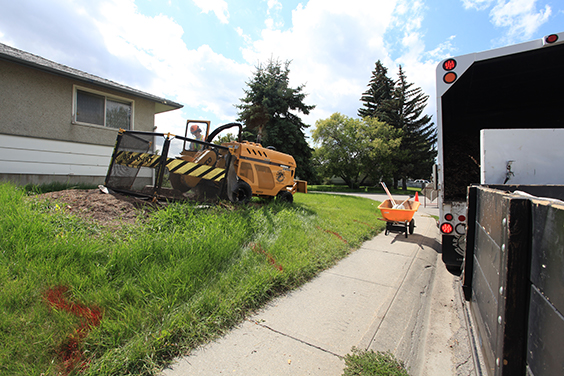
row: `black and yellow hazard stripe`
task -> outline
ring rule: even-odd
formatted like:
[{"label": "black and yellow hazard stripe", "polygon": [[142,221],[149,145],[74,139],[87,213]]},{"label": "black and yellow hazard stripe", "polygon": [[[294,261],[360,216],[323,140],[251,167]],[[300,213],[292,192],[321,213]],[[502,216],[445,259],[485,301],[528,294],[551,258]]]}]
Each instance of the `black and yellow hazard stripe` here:
[{"label": "black and yellow hazard stripe", "polygon": [[[212,167],[212,166],[198,164],[179,159],[167,158],[166,165],[170,172],[184,175],[188,175],[209,180],[219,181],[225,176],[225,169]],[[153,154],[125,151],[121,151],[116,154],[115,163],[133,168],[142,167],[156,168],[158,166],[161,156]]]},{"label": "black and yellow hazard stripe", "polygon": [[166,165],[170,172],[173,173],[192,176],[205,179],[210,180],[218,181],[222,179],[225,174],[225,169],[212,167],[207,165],[202,165],[182,160],[169,158]]},{"label": "black and yellow hazard stripe", "polygon": [[159,155],[145,153],[126,151],[121,151],[116,154],[115,163],[126,166],[131,167],[146,167],[155,168],[158,164],[160,157]]}]

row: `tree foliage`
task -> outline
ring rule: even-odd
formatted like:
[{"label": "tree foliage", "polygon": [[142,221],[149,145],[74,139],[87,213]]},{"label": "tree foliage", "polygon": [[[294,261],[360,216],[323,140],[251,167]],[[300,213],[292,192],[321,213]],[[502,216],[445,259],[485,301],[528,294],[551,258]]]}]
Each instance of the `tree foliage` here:
[{"label": "tree foliage", "polygon": [[437,152],[435,146],[437,140],[436,129],[429,115],[422,115],[429,96],[424,94],[421,88],[413,87],[413,83],[409,83],[401,66],[399,68],[397,81],[392,81],[386,75],[387,71],[378,60],[369,84],[369,88],[363,95],[361,100],[364,104],[363,108],[359,109],[359,114],[377,118],[398,129],[404,131],[400,148],[393,156],[393,173],[394,187],[396,188],[400,179],[403,183],[403,189],[407,189],[407,178],[428,178],[431,172]]},{"label": "tree foliage", "polygon": [[368,86],[368,90],[364,92],[361,98],[361,102],[363,102],[364,106],[358,110],[358,115],[362,118],[367,116],[377,118],[383,121],[388,121],[389,102],[392,100],[392,92],[394,88],[394,81],[387,76],[387,68],[385,68],[379,59],[375,64],[375,68],[372,72],[372,76]]},{"label": "tree foliage", "polygon": [[379,181],[382,176],[389,175],[394,171],[391,162],[391,157],[398,147],[401,141],[401,130],[396,129],[374,118],[367,117],[363,119],[354,119],[335,112],[330,118],[316,121],[316,128],[312,134],[314,141],[321,145],[315,150],[314,155],[321,174],[326,177],[338,176],[342,178],[349,187],[357,189],[368,177],[373,181]]},{"label": "tree foliage", "polygon": [[397,80],[393,94],[394,100],[390,102],[391,107],[389,124],[404,131],[401,147],[401,153],[395,154],[394,163],[397,169],[394,178],[394,187],[400,178],[403,183],[403,190],[407,189],[406,183],[408,178],[422,178],[426,179],[430,176],[437,152],[435,146],[437,140],[436,129],[429,115],[423,115],[428,98],[419,87],[413,87],[413,83],[408,83],[405,74],[400,66]]},{"label": "tree foliage", "polygon": [[225,135],[219,136],[213,140],[213,143],[217,145],[221,145],[221,144],[230,142],[235,141],[237,141],[237,135],[230,133],[226,133]]},{"label": "tree foliage", "polygon": [[309,179],[313,174],[311,158],[313,149],[307,144],[304,129],[308,127],[296,113],[309,114],[316,106],[304,104],[306,95],[303,91],[305,86],[301,85],[295,88],[289,86],[290,61],[282,62],[270,59],[267,64],[258,64],[251,80],[246,83],[248,87],[245,91],[245,97],[241,99],[242,104],[236,105],[238,112],[238,120],[244,122],[245,126],[242,137],[249,139],[256,137],[257,142],[267,145],[273,146],[278,150],[293,156],[297,164],[297,174],[300,178]]}]

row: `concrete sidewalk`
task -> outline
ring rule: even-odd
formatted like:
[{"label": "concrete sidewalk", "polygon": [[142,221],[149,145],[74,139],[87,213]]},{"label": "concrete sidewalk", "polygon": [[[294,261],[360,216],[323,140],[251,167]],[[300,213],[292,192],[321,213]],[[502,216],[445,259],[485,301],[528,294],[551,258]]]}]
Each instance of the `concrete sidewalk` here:
[{"label": "concrete sidewalk", "polygon": [[[385,351],[389,350],[410,367],[410,375],[473,375],[472,364],[465,331],[464,317],[457,307],[461,306],[455,283],[457,278],[449,274],[440,261],[437,224],[431,216],[436,208],[419,208],[415,216],[416,232],[407,238],[402,234],[380,235],[365,243],[348,257],[300,288],[274,300],[263,309],[217,341],[201,347],[163,371],[162,376],[199,375],[336,375],[341,375],[344,367],[343,357],[354,347]],[[384,200],[378,195],[366,195],[373,199]]]}]

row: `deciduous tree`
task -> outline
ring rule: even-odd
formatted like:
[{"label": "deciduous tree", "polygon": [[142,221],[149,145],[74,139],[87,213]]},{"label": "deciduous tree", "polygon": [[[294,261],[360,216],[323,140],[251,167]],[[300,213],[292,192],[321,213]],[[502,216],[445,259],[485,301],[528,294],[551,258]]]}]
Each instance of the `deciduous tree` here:
[{"label": "deciduous tree", "polygon": [[373,182],[378,182],[383,175],[392,173],[391,156],[397,149],[401,141],[401,131],[394,128],[374,118],[366,117],[362,119],[353,119],[339,113],[334,113],[330,118],[316,121],[316,128],[312,134],[314,141],[319,144],[314,153],[321,174],[326,177],[336,176],[342,178],[349,187],[356,188],[363,184],[366,179],[370,177]]}]

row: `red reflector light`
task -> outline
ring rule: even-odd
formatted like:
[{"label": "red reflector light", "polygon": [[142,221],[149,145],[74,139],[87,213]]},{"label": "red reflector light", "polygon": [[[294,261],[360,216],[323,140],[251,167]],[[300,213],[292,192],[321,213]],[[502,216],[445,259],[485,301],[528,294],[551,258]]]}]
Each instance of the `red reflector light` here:
[{"label": "red reflector light", "polygon": [[553,43],[557,41],[558,39],[558,35],[554,34],[552,34],[548,36],[545,39],[545,41],[548,43]]},{"label": "red reflector light", "polygon": [[443,69],[447,71],[451,71],[452,70],[456,67],[457,63],[456,60],[452,59],[447,59],[443,64]]},{"label": "red reflector light", "polygon": [[443,223],[440,228],[441,228],[441,231],[446,234],[449,234],[453,232],[453,226],[451,224],[447,223]]},{"label": "red reflector light", "polygon": [[464,222],[466,219],[467,218],[463,215],[460,215],[458,218],[458,219],[460,222]]},{"label": "red reflector light", "polygon": [[450,221],[452,221],[454,217],[453,216],[452,214],[448,213],[449,214],[445,214],[445,220]]},{"label": "red reflector light", "polygon": [[454,82],[457,79],[457,75],[453,72],[447,72],[443,77],[443,81],[448,84],[450,84]]}]

